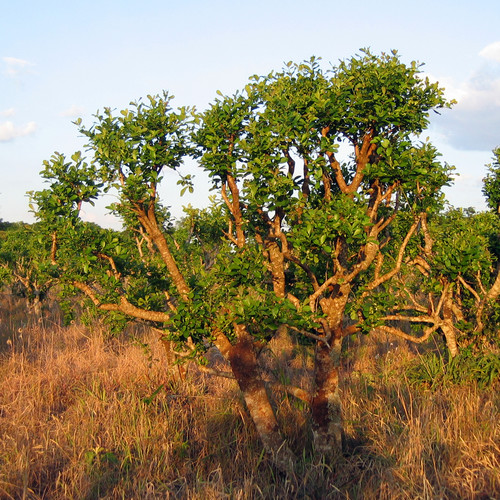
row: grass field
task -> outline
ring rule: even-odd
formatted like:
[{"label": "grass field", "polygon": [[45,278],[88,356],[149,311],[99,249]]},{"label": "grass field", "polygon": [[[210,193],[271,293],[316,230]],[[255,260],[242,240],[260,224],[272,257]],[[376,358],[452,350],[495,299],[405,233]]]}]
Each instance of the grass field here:
[{"label": "grass field", "polygon": [[[500,499],[500,398],[498,386],[483,390],[474,385],[447,386],[431,390],[410,385],[406,373],[420,354],[406,344],[378,335],[353,341],[344,365],[343,386],[346,439],[345,454],[334,463],[325,465],[311,457],[308,415],[300,402],[276,392],[276,410],[283,429],[300,459],[295,477],[285,477],[275,470],[264,455],[233,380],[212,377],[190,366],[185,380],[179,381],[166,366],[165,354],[156,335],[144,327],[131,329],[119,338],[108,338],[102,327],[60,326],[57,315],[39,322],[29,322],[20,306],[4,296],[1,303],[0,392],[0,498],[57,499],[123,498],[128,499],[178,498],[209,499],[293,498],[338,499]],[[284,380],[308,369],[308,358],[303,351],[290,366],[282,364],[279,375]]]}]

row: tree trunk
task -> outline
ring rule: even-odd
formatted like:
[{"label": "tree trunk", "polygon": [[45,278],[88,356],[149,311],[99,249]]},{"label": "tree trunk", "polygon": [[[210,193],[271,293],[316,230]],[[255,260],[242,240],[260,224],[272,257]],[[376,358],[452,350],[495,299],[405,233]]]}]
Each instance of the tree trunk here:
[{"label": "tree trunk", "polygon": [[500,297],[500,262],[497,264],[496,277],[490,289],[482,299],[480,303],[476,312],[476,321],[477,325],[475,331],[479,333],[484,329],[483,316],[484,311],[486,307],[489,302],[493,302]]},{"label": "tree trunk", "polygon": [[456,339],[456,330],[453,323],[453,308],[452,295],[450,290],[445,292],[446,294],[443,305],[443,316],[444,322],[441,326],[441,329],[445,337],[446,343],[450,353],[451,357],[453,358],[457,355],[459,351]]},{"label": "tree trunk", "polygon": [[452,358],[454,358],[459,352],[458,346],[456,341],[456,337],[455,328],[451,324],[446,323],[441,326],[441,329],[445,337],[447,347],[449,351]]},{"label": "tree trunk", "polygon": [[339,387],[339,379],[342,338],[343,334],[342,325],[345,307],[349,296],[350,284],[336,285],[334,292],[335,296],[328,298],[324,297],[320,301],[320,306],[327,319],[325,327],[325,341],[317,341],[315,353],[315,383],[316,391],[311,404],[313,424],[313,437],[316,453],[331,459],[342,454],[342,437],[343,433],[342,412],[342,405]]},{"label": "tree trunk", "polygon": [[162,336],[160,339],[164,348],[166,356],[166,368],[167,372],[172,379],[176,382],[184,381],[186,377],[187,371],[187,364],[180,364],[176,363],[177,360],[175,350],[175,345],[173,341],[168,340]]},{"label": "tree trunk", "polygon": [[343,432],[341,399],[339,391],[339,375],[341,348],[341,339],[333,339],[331,347],[323,342],[318,342],[315,355],[315,379],[316,391],[311,405],[313,424],[313,438],[316,453],[332,458],[341,454],[342,450],[342,436]]},{"label": "tree trunk", "polygon": [[258,370],[257,360],[252,340],[246,332],[243,325],[235,325],[239,334],[237,343],[229,348],[228,356],[232,371],[242,392],[247,407],[266,452],[270,455],[273,462],[280,470],[289,473],[293,472],[295,457],[282,436],[263,381]]},{"label": "tree trunk", "polygon": [[32,300],[31,307],[31,309],[33,312],[34,317],[39,321],[42,317],[42,302],[40,297],[40,293],[38,290],[34,292],[34,296]]}]

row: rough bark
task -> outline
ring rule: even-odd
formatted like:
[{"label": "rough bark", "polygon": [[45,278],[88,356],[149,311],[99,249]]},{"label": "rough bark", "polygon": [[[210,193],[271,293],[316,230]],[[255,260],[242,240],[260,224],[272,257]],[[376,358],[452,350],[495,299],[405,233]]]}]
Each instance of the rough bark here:
[{"label": "rough bark", "polygon": [[325,327],[325,336],[326,342],[317,342],[315,356],[315,383],[316,391],[311,404],[313,427],[313,436],[316,453],[331,458],[342,454],[342,437],[343,433],[342,410],[342,404],[339,386],[343,314],[350,290],[349,285],[342,285],[337,291],[335,297],[320,299],[320,305],[327,318],[327,323]]},{"label": "rough bark", "polygon": [[243,325],[236,325],[239,335],[238,341],[227,350],[228,356],[232,371],[243,395],[249,413],[255,425],[257,432],[266,451],[275,465],[281,470],[288,473],[293,472],[295,457],[282,436],[263,381],[258,370],[257,360],[252,340],[249,335],[245,333]]},{"label": "rough bark", "polygon": [[188,301],[188,295],[190,291],[189,287],[180,271],[176,262],[173,256],[163,233],[158,226],[155,213],[151,209],[148,213],[144,209],[137,208],[137,215],[138,219],[148,235],[154,243],[175,285],[178,292],[184,301]]},{"label": "rough bark", "polygon": [[452,358],[456,356],[459,351],[456,339],[456,330],[453,324],[453,316],[452,297],[451,292],[452,291],[448,290],[445,292],[445,296],[443,304],[443,324],[441,325],[441,329],[445,337],[446,343]]},{"label": "rough bark", "polygon": [[328,457],[338,456],[342,450],[342,436],[343,432],[342,415],[342,404],[339,389],[339,375],[340,361],[341,339],[334,339],[332,347],[322,342],[317,344],[315,356],[315,379],[316,391],[311,405],[313,424],[313,439],[316,453]]},{"label": "rough bark", "polygon": [[480,332],[484,329],[483,316],[486,307],[488,303],[493,302],[500,297],[500,263],[497,263],[496,277],[490,289],[482,299],[479,304],[476,314],[476,320],[477,324],[476,328],[476,332]]}]

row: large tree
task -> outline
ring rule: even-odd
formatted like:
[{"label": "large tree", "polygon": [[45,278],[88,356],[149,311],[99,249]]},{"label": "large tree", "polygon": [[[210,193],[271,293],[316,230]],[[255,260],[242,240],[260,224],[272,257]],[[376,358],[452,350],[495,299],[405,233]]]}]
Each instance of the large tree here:
[{"label": "large tree", "polygon": [[[304,323],[315,323],[312,328],[290,325],[315,343],[315,388],[310,398],[316,450],[324,454],[336,453],[341,444],[341,405],[338,383],[342,337],[367,327],[366,306],[372,292],[390,279],[399,271],[406,248],[429,207],[440,201],[440,188],[450,182],[448,167],[439,163],[435,149],[431,145],[415,143],[415,137],[426,128],[430,110],[449,106],[438,86],[420,77],[418,64],[404,65],[396,54],[376,56],[367,51],[324,73],[315,59],[300,65],[290,64],[284,72],[254,79],[242,93],[218,99],[204,115],[196,139],[202,150],[201,162],[221,191],[229,213],[228,237],[238,249],[256,245],[261,249],[266,269],[271,273],[274,295],[294,307]],[[401,209],[410,215],[411,221],[398,245],[392,245],[389,230]],[[392,257],[391,264],[381,268],[385,255]],[[359,321],[346,324],[346,313]]]},{"label": "large tree", "polygon": [[[283,72],[253,78],[243,91],[231,96],[221,96],[200,117],[185,109],[172,110],[169,95],[151,96],[116,115],[109,109],[97,114],[95,123],[88,128],[77,122],[94,156],[89,166],[80,169],[79,183],[70,183],[63,170],[53,172],[50,190],[35,195],[39,217],[54,228],[54,260],[67,284],[85,293],[99,309],[153,322],[168,340],[184,346],[186,357],[195,357],[214,344],[226,358],[237,381],[264,447],[278,466],[289,471],[294,457],[280,431],[259,365],[259,354],[276,332],[289,328],[314,345],[315,369],[311,391],[287,388],[311,406],[316,451],[324,455],[337,454],[341,446],[342,425],[339,368],[342,338],[353,332],[370,329],[371,296],[399,272],[408,246],[429,209],[440,201],[440,188],[449,182],[449,168],[438,161],[436,149],[415,139],[426,128],[430,111],[449,106],[440,87],[419,76],[419,64],[404,65],[395,52],[376,56],[367,51],[324,72],[316,60],[297,65],[290,63]],[[192,213],[187,237],[173,234],[169,216],[157,193],[165,169],[180,171],[185,156],[196,155],[220,194],[221,203],[211,213]],[[60,210],[64,197],[55,205],[42,203],[54,191],[64,192],[71,204],[92,199],[99,188],[118,190],[119,200],[111,209],[122,218],[124,230],[119,236],[101,231]],[[390,228],[402,217],[400,238],[393,238]],[[189,175],[178,179],[183,188],[192,188]],[[89,194],[70,197],[74,185]]]}]

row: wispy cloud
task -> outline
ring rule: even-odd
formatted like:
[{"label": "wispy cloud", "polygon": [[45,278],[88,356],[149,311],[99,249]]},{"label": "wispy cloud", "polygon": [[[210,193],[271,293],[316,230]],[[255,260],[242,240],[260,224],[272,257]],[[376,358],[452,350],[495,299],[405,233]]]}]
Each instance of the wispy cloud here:
[{"label": "wispy cloud", "polygon": [[2,111],[0,111],[0,116],[5,117],[11,117],[15,114],[15,110],[14,108],[10,108]]},{"label": "wispy cloud", "polygon": [[60,113],[60,116],[64,117],[68,117],[72,118],[80,116],[84,111],[84,107],[80,106],[74,104],[65,110]]},{"label": "wispy cloud", "polygon": [[482,49],[479,53],[480,56],[486,59],[492,60],[495,61],[500,62],[500,41],[496,41],[488,45]]},{"label": "wispy cloud", "polygon": [[3,61],[6,67],[4,71],[5,74],[11,77],[15,77],[26,70],[30,67],[35,65],[28,61],[22,59],[11,57],[3,57]]},{"label": "wispy cloud", "polygon": [[0,142],[5,142],[10,141],[18,137],[26,136],[31,134],[35,132],[36,128],[36,122],[30,122],[23,126],[19,127],[15,126],[13,122],[9,121],[4,122],[0,123]]},{"label": "wispy cloud", "polygon": [[439,126],[443,128],[443,133],[453,147],[463,150],[491,150],[500,144],[500,64],[500,41],[486,46],[479,52],[479,56],[486,60],[471,77],[464,81],[460,82],[444,79],[439,79],[441,84],[446,88],[446,94],[448,98],[456,99],[457,103],[441,122]]}]

